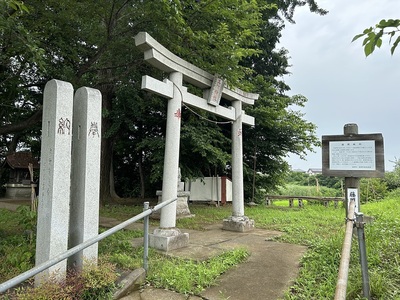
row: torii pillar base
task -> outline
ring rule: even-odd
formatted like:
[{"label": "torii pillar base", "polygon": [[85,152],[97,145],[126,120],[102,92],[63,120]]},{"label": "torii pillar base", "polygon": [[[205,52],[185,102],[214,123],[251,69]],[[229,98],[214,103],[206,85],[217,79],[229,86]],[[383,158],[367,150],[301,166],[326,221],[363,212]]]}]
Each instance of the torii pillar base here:
[{"label": "torii pillar base", "polygon": [[249,218],[246,216],[232,216],[227,219],[223,219],[223,230],[233,231],[238,232],[246,232],[250,231],[254,229],[254,220]]},{"label": "torii pillar base", "polygon": [[172,250],[187,247],[189,244],[189,233],[181,233],[180,229],[174,228],[170,228],[166,229],[158,228],[154,230],[153,234],[149,234],[149,247],[166,252]]},{"label": "torii pillar base", "polygon": [[[176,219],[190,218],[196,216],[193,214],[191,214],[188,204],[188,199],[190,195],[190,192],[184,191],[178,191],[177,199],[176,204],[177,205],[176,210]],[[152,219],[159,220],[161,212],[157,211],[150,215],[151,220]],[[157,191],[156,194],[158,197],[158,203],[159,205],[162,201],[162,191]]]}]

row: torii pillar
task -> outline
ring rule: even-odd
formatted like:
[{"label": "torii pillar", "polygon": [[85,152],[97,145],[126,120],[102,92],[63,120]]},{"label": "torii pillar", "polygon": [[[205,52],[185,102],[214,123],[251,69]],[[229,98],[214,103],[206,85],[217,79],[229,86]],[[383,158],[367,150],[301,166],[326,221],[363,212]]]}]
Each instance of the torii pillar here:
[{"label": "torii pillar", "polygon": [[[162,202],[177,197],[177,186],[176,181],[178,177],[179,156],[181,103],[208,111],[219,116],[232,121],[232,169],[233,203],[232,216],[223,221],[223,229],[243,232],[254,228],[254,222],[244,215],[243,166],[243,139],[242,124],[254,125],[254,118],[245,114],[242,108],[242,103],[253,105],[259,94],[252,94],[236,89],[228,89],[223,80],[187,62],[173,54],[145,32],[140,32],[135,38],[135,45],[144,52],[144,59],[157,68],[170,74],[163,82],[146,75],[142,77],[142,89],[153,92],[168,99],[166,143],[164,162],[162,197]],[[185,246],[188,242],[189,238],[188,234],[183,234],[176,227],[176,202],[161,209],[160,227],[150,237],[150,246],[166,251]],[[204,90],[204,98],[188,93],[187,88],[182,85],[183,80]],[[221,97],[233,102],[229,108],[218,105]]]},{"label": "torii pillar", "polygon": [[[167,115],[166,138],[164,157],[163,179],[162,190],[162,202],[175,198],[178,194],[177,181],[179,173],[180,127],[181,129],[181,110],[182,96],[177,88],[182,86],[182,74],[178,72],[173,72],[168,76],[173,85],[172,93],[173,97],[168,100]],[[153,234],[149,235],[149,243],[151,247],[161,250],[166,251],[184,247],[188,245],[189,241],[189,234],[181,232],[176,226],[176,212],[177,202],[175,201],[161,209],[160,223],[160,227],[154,230]]]},{"label": "torii pillar", "polygon": [[244,200],[243,155],[243,134],[242,125],[243,123],[242,118],[243,114],[242,105],[242,102],[238,100],[231,102],[235,110],[235,116],[236,118],[232,125],[232,202],[232,217],[223,220],[223,230],[245,232],[254,228],[254,220],[248,218],[244,213]]}]

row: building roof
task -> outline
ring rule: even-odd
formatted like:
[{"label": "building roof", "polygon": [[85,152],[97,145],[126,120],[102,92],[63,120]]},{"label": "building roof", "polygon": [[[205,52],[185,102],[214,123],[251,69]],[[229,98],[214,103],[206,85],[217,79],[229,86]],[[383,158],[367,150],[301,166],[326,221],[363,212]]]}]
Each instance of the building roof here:
[{"label": "building roof", "polygon": [[7,156],[4,164],[6,165],[6,164],[13,169],[28,169],[28,167],[29,163],[33,164],[33,169],[37,169],[39,168],[39,164],[37,159],[33,157],[32,153],[30,152],[17,152],[10,154]]},{"label": "building roof", "polygon": [[308,173],[322,173],[322,168],[309,168],[307,172]]}]

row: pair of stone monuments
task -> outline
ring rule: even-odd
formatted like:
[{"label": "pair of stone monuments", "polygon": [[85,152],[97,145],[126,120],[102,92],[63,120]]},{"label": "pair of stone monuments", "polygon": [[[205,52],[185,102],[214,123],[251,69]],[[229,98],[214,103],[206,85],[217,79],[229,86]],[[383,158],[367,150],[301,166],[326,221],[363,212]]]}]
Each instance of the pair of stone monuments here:
[{"label": "pair of stone monuments", "polygon": [[[43,105],[41,157],[40,162],[39,199],[36,248],[36,266],[58,255],[90,238],[98,235],[99,209],[100,159],[102,105],[100,91],[84,87],[78,89],[75,94],[71,84],[63,81],[51,80],[45,85]],[[85,259],[97,260],[97,243],[69,258],[69,263],[81,268]],[[63,261],[46,270],[35,277],[35,283],[39,284],[51,275],[63,277],[66,272],[67,262]]]},{"label": "pair of stone monuments", "polygon": [[[40,178],[36,257],[36,264],[38,265],[98,234],[99,206],[99,190],[101,127],[101,96],[100,91],[84,87],[77,90],[74,97],[72,85],[66,82],[53,80],[47,83],[44,94],[42,133],[41,166]],[[135,43],[144,53],[144,59],[157,68],[169,74],[169,78],[162,82],[148,76],[142,77],[142,89],[155,93],[168,99],[166,139],[161,200],[166,201],[177,197],[179,193],[177,183],[179,168],[179,150],[182,103],[208,111],[232,122],[232,216],[223,221],[223,229],[242,232],[254,228],[254,222],[244,215],[243,164],[243,137],[242,124],[254,125],[254,118],[245,114],[243,104],[252,105],[259,95],[244,92],[238,89],[229,89],[221,78],[214,76],[174,55],[145,32],[141,32],[135,38]],[[189,241],[189,234],[181,232],[176,226],[177,201],[161,208],[160,225],[150,236],[150,246],[165,251],[186,246]],[[69,258],[69,263],[81,268],[85,259],[97,259],[97,243]],[[54,271],[64,277],[68,262],[61,262],[36,276],[37,282],[47,279]],[[204,90],[203,98],[189,93],[183,85],[184,81]],[[218,105],[221,97],[232,102],[232,106],[228,108]],[[183,201],[179,210],[188,211],[187,202]]]}]

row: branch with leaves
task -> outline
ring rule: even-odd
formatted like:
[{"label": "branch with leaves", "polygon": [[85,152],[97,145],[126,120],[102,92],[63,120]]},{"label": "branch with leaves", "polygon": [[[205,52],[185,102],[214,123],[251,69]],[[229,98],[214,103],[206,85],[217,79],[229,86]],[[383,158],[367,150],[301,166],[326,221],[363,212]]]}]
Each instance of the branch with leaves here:
[{"label": "branch with leaves", "polygon": [[400,42],[400,35],[396,35],[400,32],[400,19],[389,19],[387,20],[383,19],[377,24],[373,27],[368,28],[363,31],[363,33],[357,35],[353,38],[352,42],[362,37],[365,37],[363,41],[364,52],[366,56],[368,56],[373,53],[376,47],[380,48],[382,44],[382,36],[389,36],[389,45],[392,41],[395,37],[395,39],[390,50],[392,55]]}]

